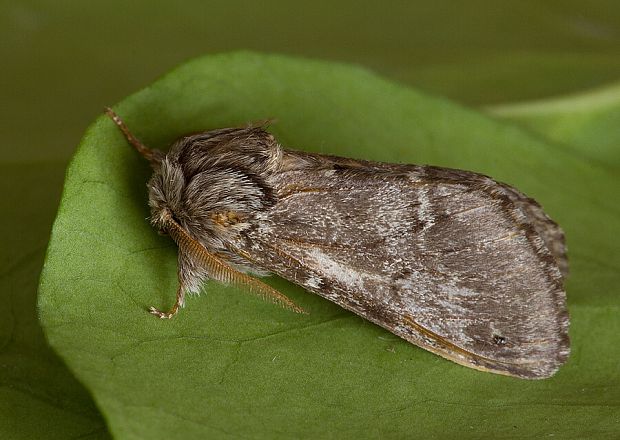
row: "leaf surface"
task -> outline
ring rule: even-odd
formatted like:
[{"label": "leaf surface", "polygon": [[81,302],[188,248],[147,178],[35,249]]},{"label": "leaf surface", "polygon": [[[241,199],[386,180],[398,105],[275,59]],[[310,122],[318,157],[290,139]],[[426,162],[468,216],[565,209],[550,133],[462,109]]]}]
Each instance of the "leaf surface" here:
[{"label": "leaf surface", "polygon": [[567,96],[550,99],[491,107],[489,109],[491,114],[516,122],[528,129],[542,135],[552,142],[571,149],[585,159],[591,161],[617,175],[620,169],[620,83],[615,83],[607,86]]},{"label": "leaf surface", "polygon": [[49,232],[60,194],[64,164],[59,162],[42,163],[33,162],[26,164],[0,164],[0,190],[3,196],[0,200],[1,223],[0,234],[0,305],[0,406],[0,439],[54,439],[78,438],[90,439],[109,438],[104,422],[84,387],[79,383],[45,341],[36,310],[36,295]]},{"label": "leaf surface", "polygon": [[149,176],[148,165],[132,151],[111,121],[102,116],[89,128],[70,166],[41,281],[39,303],[41,318],[48,340],[93,395],[116,438],[355,438],[497,438],[530,437],[582,438],[616,432],[620,400],[617,335],[620,327],[617,287],[620,258],[618,238],[620,211],[614,197],[619,179],[575,152],[480,114],[384,80],[364,70],[336,64],[242,52],[201,58],[186,64],[114,107],[132,130],[145,144],[163,149],[178,135],[276,117],[271,132],[286,147],[375,160],[439,165],[478,171],[512,184],[538,200],[567,233],[572,270],[567,286],[571,316],[572,355],[567,365],[552,379],[532,382],[478,372],[453,364],[414,346],[316,296],[274,277],[268,281],[311,312],[307,317],[287,312],[240,291],[209,282],[200,298],[190,298],[186,308],[172,321],[157,320],[146,313],[147,306],[171,304],[176,286],[176,248],[168,238],[159,236],[149,227],[145,183]]}]

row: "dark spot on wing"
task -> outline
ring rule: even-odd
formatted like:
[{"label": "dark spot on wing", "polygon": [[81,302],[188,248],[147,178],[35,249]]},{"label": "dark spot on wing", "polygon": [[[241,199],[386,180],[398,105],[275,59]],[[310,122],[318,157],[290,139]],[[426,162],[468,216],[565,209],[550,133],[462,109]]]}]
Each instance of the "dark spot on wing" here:
[{"label": "dark spot on wing", "polygon": [[505,337],[500,335],[494,334],[493,336],[493,340],[495,344],[500,345],[505,345],[506,343],[506,339]]}]

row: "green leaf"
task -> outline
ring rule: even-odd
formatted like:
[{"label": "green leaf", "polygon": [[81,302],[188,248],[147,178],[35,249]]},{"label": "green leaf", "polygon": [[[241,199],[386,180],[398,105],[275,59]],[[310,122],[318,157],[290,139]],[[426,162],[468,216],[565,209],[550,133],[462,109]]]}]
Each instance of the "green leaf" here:
[{"label": "green leaf", "polygon": [[613,85],[561,98],[492,107],[488,110],[493,114],[514,121],[531,130],[541,134],[551,141],[572,149],[585,158],[616,173],[620,170],[620,100],[620,84]]},{"label": "green leaf", "polygon": [[65,164],[53,163],[3,164],[0,168],[0,186],[3,196],[0,200],[0,210],[2,217],[0,260],[1,265],[0,278],[0,373],[0,439],[62,439],[79,437],[84,439],[107,438],[105,424],[84,387],[77,381],[47,344],[40,326],[35,305],[38,281],[50,228],[55,213]]},{"label": "green leaf", "polygon": [[620,400],[617,337],[620,327],[617,286],[620,255],[617,235],[620,213],[614,195],[619,179],[570,151],[545,143],[522,131],[456,105],[386,81],[362,69],[342,65],[249,53],[235,53],[201,58],[184,65],[114,107],[146,145],[163,148],[175,138],[189,132],[236,125],[266,118],[278,118],[271,129],[282,145],[300,149],[391,162],[428,163],[480,171],[512,184],[538,200],[566,230],[572,266],[568,284],[572,345],[572,357],[554,378],[542,381],[526,381],[469,370],[424,351],[310,293],[277,278],[269,281],[312,313],[302,317],[263,302],[244,292],[208,282],[201,297],[189,299],[187,306],[173,321],[161,321],[147,314],[146,307],[171,305],[176,287],[176,248],[168,238],[157,235],[149,225],[145,184],[150,171],[110,121],[102,116],[89,128],[69,168],[59,213],[55,222],[40,287],[40,315],[49,341],[92,394],[117,438],[380,438],[496,438],[525,437],[588,438],[616,433]]}]

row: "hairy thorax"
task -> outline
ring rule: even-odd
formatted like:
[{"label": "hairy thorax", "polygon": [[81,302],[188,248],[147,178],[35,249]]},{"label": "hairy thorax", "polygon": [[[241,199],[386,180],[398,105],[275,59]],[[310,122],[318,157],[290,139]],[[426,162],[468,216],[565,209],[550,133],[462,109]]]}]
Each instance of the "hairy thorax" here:
[{"label": "hairy thorax", "polygon": [[272,136],[259,128],[247,128],[218,130],[185,137],[176,142],[168,152],[148,184],[152,224],[162,232],[166,233],[166,219],[170,216],[194,238],[204,245],[207,250],[231,263],[239,269],[258,273],[262,271],[230,249],[236,238],[244,231],[256,224],[256,216],[275,203],[272,187],[269,182],[271,176],[280,166],[282,151]]}]

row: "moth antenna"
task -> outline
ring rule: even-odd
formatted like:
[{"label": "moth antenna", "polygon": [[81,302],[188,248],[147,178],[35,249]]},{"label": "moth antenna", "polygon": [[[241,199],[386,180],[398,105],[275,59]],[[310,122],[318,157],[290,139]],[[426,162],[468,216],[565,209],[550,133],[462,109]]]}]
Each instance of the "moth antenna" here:
[{"label": "moth antenna", "polygon": [[[201,243],[194,239],[172,218],[171,214],[167,213],[168,232],[178,245],[181,250],[187,252],[202,264],[208,271],[210,276],[214,279],[221,282],[239,287],[243,287],[256,294],[265,300],[297,313],[306,314],[308,313],[280,292],[267,284],[232,267],[220,258],[207,251]],[[163,313],[152,307],[150,312],[165,319],[174,315],[183,304],[184,294],[182,285],[180,284],[176,302],[170,312]]]},{"label": "moth antenna", "polygon": [[251,128],[260,128],[265,129],[272,125],[276,124],[278,121],[278,119],[274,117],[270,117],[272,118],[269,118],[253,121],[247,124],[246,123],[246,127]]},{"label": "moth antenna", "polygon": [[148,160],[152,167],[156,168],[161,162],[163,154],[161,151],[147,147],[138,139],[134,136],[118,114],[116,114],[111,108],[107,107],[104,110],[105,112],[119,128],[125,136],[127,140],[144,158]]}]

